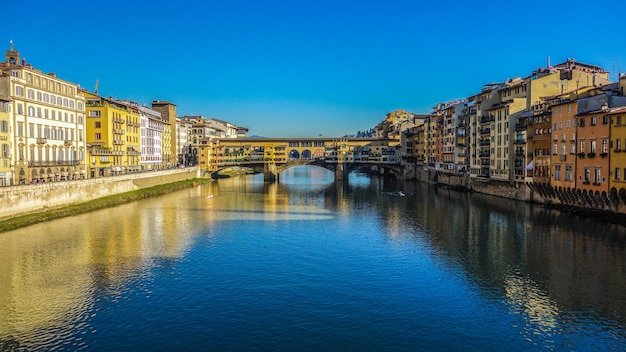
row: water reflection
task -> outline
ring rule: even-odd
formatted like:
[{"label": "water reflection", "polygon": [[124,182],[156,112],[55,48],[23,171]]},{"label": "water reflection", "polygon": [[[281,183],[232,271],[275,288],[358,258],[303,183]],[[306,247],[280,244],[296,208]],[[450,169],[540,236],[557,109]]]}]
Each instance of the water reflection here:
[{"label": "water reflection", "polygon": [[[271,230],[281,231],[289,221],[297,231],[298,223],[313,227],[329,236],[344,231],[377,233],[392,251],[408,251],[415,256],[429,256],[441,271],[462,277],[467,291],[477,291],[481,299],[477,314],[492,314],[499,309],[508,310],[510,329],[519,329],[526,340],[543,348],[568,346],[570,339],[588,339],[587,347],[604,349],[619,346],[626,341],[626,259],[624,227],[579,219],[542,207],[476,194],[463,193],[416,183],[409,183],[354,174],[348,182],[334,182],[332,175],[319,168],[295,168],[280,176],[281,183],[265,184],[260,175],[229,179],[168,195],[74,217],[53,221],[0,235],[0,349],[14,349],[18,344],[26,349],[88,348],[88,334],[97,335],[93,321],[109,313],[132,292],[146,300],[153,296],[155,270],[179,278],[179,269],[191,252],[201,250],[197,243],[203,239],[226,237],[238,231],[254,232],[263,224],[273,223]],[[295,259],[299,264],[315,262],[316,251]],[[401,189],[407,197],[393,195]]]}]

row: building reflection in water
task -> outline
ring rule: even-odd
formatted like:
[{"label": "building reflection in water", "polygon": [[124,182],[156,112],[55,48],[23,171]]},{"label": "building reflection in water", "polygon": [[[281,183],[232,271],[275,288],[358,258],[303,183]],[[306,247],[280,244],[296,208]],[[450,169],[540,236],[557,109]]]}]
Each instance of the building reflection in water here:
[{"label": "building reflection in water", "polygon": [[[278,229],[282,221],[343,219],[356,209],[367,213],[386,229],[380,232],[392,244],[398,241],[413,241],[424,244],[447,261],[446,265],[461,268],[469,280],[487,299],[508,302],[508,307],[524,315],[537,330],[546,331],[557,328],[561,319],[577,319],[577,312],[593,313],[616,320],[620,326],[626,325],[626,297],[625,228],[575,218],[533,205],[477,194],[462,193],[417,183],[407,183],[381,178],[354,177],[348,182],[336,182],[322,169],[307,168],[293,170],[291,174],[281,176],[281,183],[263,183],[261,175],[220,181],[176,193],[70,218],[57,220],[0,235],[0,342],[11,336],[26,336],[41,340],[54,339],[46,334],[71,334],[75,324],[87,324],[90,315],[98,313],[99,304],[94,297],[120,298],[131,280],[142,279],[151,268],[171,265],[191,249],[196,236],[219,236],[225,223],[233,226],[239,221],[275,221]],[[320,182],[299,183],[299,178],[313,177]],[[401,189],[407,197],[393,195]]]}]

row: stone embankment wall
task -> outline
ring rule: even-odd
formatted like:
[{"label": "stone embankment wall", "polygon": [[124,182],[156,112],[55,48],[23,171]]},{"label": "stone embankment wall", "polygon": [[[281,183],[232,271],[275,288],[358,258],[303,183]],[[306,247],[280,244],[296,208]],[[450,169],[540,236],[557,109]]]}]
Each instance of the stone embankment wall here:
[{"label": "stone embankment wall", "polygon": [[5,187],[0,187],[0,219],[8,218],[23,214],[41,211],[51,208],[80,203],[104,197],[154,186],[164,184],[177,182],[200,177],[200,171],[198,167],[176,169],[132,174],[83,180],[56,182]]},{"label": "stone embankment wall", "polygon": [[556,189],[548,185],[527,184],[520,182],[512,182],[472,178],[467,175],[456,175],[434,170],[418,170],[409,171],[405,173],[405,178],[460,190],[465,190],[499,197],[542,204],[582,216],[591,217],[619,223],[626,221],[626,195],[617,193],[613,194],[597,194],[571,190]]}]

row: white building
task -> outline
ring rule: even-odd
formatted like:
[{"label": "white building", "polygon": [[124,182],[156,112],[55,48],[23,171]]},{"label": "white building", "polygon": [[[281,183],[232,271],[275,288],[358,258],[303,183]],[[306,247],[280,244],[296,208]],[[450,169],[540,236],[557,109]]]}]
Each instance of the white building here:
[{"label": "white building", "polygon": [[163,161],[162,138],[166,123],[162,118],[161,113],[144,106],[139,106],[141,127],[140,132],[141,140],[140,144],[141,148],[141,165],[143,170],[152,170],[157,168]]}]

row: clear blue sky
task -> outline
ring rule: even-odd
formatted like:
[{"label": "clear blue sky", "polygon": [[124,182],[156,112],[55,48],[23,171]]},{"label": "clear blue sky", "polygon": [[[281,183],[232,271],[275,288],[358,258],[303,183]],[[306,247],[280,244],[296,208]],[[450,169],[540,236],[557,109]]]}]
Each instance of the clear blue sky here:
[{"label": "clear blue sky", "polygon": [[572,58],[582,62],[602,66],[615,75],[619,69],[626,72],[626,41],[623,20],[626,2],[614,0],[597,3],[574,0],[565,2],[525,1],[485,1],[470,3],[462,1],[297,1],[189,0],[167,1],[10,1],[2,6],[4,15],[0,24],[0,41],[6,51],[12,38],[24,58],[35,67],[92,90],[98,78],[100,95],[149,104],[155,98],[177,103],[179,115],[202,115],[226,120],[249,128],[249,134],[272,137],[341,136],[374,127],[390,111],[402,109],[425,114],[438,102],[467,97],[480,91],[483,84],[528,75],[536,68],[545,66],[549,55],[553,64]]}]

